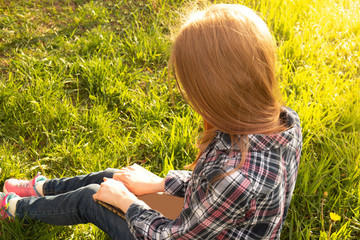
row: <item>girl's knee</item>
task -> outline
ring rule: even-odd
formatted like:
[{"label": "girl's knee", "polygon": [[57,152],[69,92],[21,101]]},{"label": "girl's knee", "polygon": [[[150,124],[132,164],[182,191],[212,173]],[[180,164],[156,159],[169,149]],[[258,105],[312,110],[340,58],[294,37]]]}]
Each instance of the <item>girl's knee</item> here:
[{"label": "girl's knee", "polygon": [[112,168],[108,168],[104,170],[103,170],[105,177],[112,178],[114,173],[119,169]]},{"label": "girl's knee", "polygon": [[93,198],[93,195],[99,190],[100,186],[99,184],[90,184],[86,186],[79,189],[78,193],[74,197],[78,203],[80,208],[83,210],[88,211],[90,210],[92,206],[96,203]]},{"label": "girl's knee", "polygon": [[83,190],[84,195],[88,195],[86,196],[90,195],[92,196],[94,194],[99,190],[100,186],[99,184],[90,184],[88,185],[84,187],[83,186],[82,192]]}]

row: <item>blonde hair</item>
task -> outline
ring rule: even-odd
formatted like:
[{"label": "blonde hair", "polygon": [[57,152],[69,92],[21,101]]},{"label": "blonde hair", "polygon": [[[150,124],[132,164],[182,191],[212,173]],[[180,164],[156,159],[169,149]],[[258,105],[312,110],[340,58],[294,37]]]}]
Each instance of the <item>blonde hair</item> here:
[{"label": "blonde hair", "polygon": [[[275,76],[275,42],[266,24],[253,10],[241,5],[218,4],[212,5],[205,10],[192,14],[188,21],[182,26],[174,41],[170,61],[170,65],[180,90],[186,100],[204,119],[206,127],[198,143],[199,157],[215,136],[217,130],[230,134],[233,144],[240,144],[242,157],[238,170],[245,160],[247,151],[246,138],[248,134],[269,134],[282,131],[286,128],[280,123],[279,117],[281,109],[281,103],[278,83]],[[190,167],[195,166],[198,159]]]}]

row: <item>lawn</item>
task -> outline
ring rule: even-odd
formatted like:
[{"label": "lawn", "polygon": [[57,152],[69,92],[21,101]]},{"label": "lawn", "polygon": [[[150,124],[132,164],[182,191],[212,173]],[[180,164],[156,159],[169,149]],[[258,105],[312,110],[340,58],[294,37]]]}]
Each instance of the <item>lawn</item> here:
[{"label": "lawn", "polygon": [[[191,8],[208,4],[204,1],[191,2],[178,0],[97,1],[79,0],[0,0],[0,186],[8,178],[32,178],[38,171],[50,178],[68,176],[138,163],[163,177],[169,169],[179,169],[193,161],[196,155],[196,137],[202,129],[202,120],[182,99],[173,79],[169,78],[167,66],[172,36],[182,17]],[[320,239],[326,239],[331,235],[333,239],[360,239],[360,168],[360,2],[353,0],[266,0],[238,2],[255,9],[268,24],[277,42],[278,48],[278,75],[285,104],[298,112],[302,122],[304,145],[296,188],[281,239]],[[91,224],[66,227],[58,227],[35,222],[29,224],[1,221],[0,227],[2,239],[109,239],[106,235]],[[331,220],[330,213],[336,213],[342,218],[337,221]]]}]

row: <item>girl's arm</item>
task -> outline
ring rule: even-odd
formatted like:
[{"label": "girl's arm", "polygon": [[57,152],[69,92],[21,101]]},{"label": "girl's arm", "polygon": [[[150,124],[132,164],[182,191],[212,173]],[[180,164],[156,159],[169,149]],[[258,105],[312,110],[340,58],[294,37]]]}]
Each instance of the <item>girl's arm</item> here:
[{"label": "girl's arm", "polygon": [[158,176],[149,171],[142,167],[134,163],[133,165],[119,170],[113,175],[113,179],[122,182],[127,188],[131,192],[136,195],[141,195],[159,192],[165,192],[165,179]]},{"label": "girl's arm", "polygon": [[122,182],[111,179],[105,177],[103,182],[102,182],[98,191],[93,196],[94,201],[99,200],[105,202],[113,206],[120,208],[124,213],[128,210],[129,206],[133,204],[136,200],[138,200],[136,196],[127,189]]},{"label": "girl's arm", "polygon": [[165,179],[165,193],[176,196],[180,197],[184,197],[186,191],[188,187],[188,184],[190,180],[192,175],[192,171],[178,170],[173,170],[169,171]]},{"label": "girl's arm", "polygon": [[[171,220],[166,218],[158,212],[149,208],[143,201],[137,200],[129,207],[126,213],[126,220],[128,221],[131,231],[136,235],[138,239],[197,239],[215,239],[218,234],[225,230],[240,224],[246,219],[251,219],[254,212],[254,201],[253,197],[248,190],[251,186],[250,182],[244,177],[235,173],[214,183],[206,195],[208,182],[205,182],[192,191],[190,195],[185,195],[185,204],[182,211],[177,219]],[[172,203],[169,203],[170,208]]]},{"label": "girl's arm", "polygon": [[169,172],[166,178],[162,178],[154,174],[142,167],[136,164],[132,164],[134,165],[118,170],[113,176],[114,179],[122,182],[130,191],[136,195],[141,195],[153,193],[158,192],[164,192],[168,194],[175,195],[181,197],[183,197],[187,187],[188,182],[191,177],[192,171],[169,171]]}]

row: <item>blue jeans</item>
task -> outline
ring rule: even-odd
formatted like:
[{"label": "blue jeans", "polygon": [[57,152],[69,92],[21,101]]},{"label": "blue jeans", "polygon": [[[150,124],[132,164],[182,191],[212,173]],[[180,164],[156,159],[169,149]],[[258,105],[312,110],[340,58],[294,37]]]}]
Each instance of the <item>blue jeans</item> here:
[{"label": "blue jeans", "polygon": [[55,225],[71,225],[87,223],[92,223],[105,232],[113,239],[129,240],[134,239],[130,231],[126,220],[100,205],[93,200],[92,195],[97,192],[104,177],[112,178],[115,169],[109,169],[103,171],[91,173],[86,175],[77,176],[72,178],[66,178],[46,180],[43,186],[43,192],[46,197],[29,197],[23,198],[17,202],[16,212],[16,216],[22,219],[26,217],[35,220]]}]

